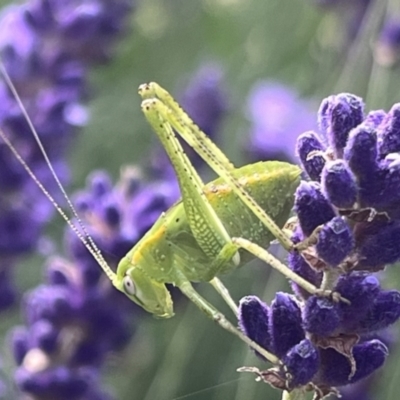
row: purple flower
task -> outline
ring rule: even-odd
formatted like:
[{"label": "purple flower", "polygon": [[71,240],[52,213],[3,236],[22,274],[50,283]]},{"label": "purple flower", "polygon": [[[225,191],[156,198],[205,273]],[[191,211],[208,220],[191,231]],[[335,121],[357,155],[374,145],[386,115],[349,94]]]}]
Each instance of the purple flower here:
[{"label": "purple flower", "polygon": [[251,159],[255,161],[272,159],[277,160],[295,161],[295,145],[297,137],[300,133],[314,125],[313,118],[310,105],[300,99],[297,93],[291,88],[279,83],[265,81],[261,81],[254,86],[250,93],[248,101],[248,108],[249,116],[252,126],[250,136],[250,143],[246,146]]},{"label": "purple flower", "polygon": [[338,304],[327,298],[316,296],[312,296],[307,300],[304,311],[304,329],[309,332],[321,336],[329,336],[339,327],[340,321],[340,316]]},{"label": "purple flower", "polygon": [[319,379],[330,385],[339,386],[356,382],[364,378],[382,366],[388,355],[387,347],[380,340],[371,340],[358,345],[354,346],[353,351],[354,358],[357,369],[353,376],[351,373],[351,365],[346,357],[331,349],[326,350],[321,352],[321,363],[326,366],[321,372]]},{"label": "purple flower", "polygon": [[282,360],[287,370],[291,375],[293,377],[290,383],[290,387],[295,388],[306,384],[312,380],[313,376],[317,373],[319,364],[319,354],[317,349],[310,340],[304,339],[289,350]]},{"label": "purple flower", "polygon": [[376,62],[385,67],[392,67],[399,61],[400,51],[400,18],[390,18],[384,22],[383,26],[381,29],[377,42],[375,44],[374,55]]},{"label": "purple flower", "polygon": [[358,189],[355,177],[350,169],[344,161],[345,160],[336,160],[328,163],[323,167],[321,182],[322,180],[322,189],[324,194],[333,205],[338,208],[351,208],[357,200]]},{"label": "purple flower", "polygon": [[323,226],[321,230],[318,234],[318,241],[316,245],[316,249],[318,256],[330,266],[337,266],[349,255],[353,248],[354,244],[354,238],[350,227],[342,217],[335,217]]},{"label": "purple flower", "polygon": [[200,67],[191,78],[189,82],[184,89],[180,97],[180,102],[182,106],[203,132],[209,137],[214,138],[218,132],[222,121],[228,109],[226,90],[223,83],[223,70],[218,64],[205,64]]},{"label": "purple flower", "polygon": [[[262,378],[278,388],[288,390],[312,383],[318,388],[347,385],[356,382],[372,373],[382,366],[388,354],[387,348],[379,339],[363,340],[358,344],[356,340],[351,347],[351,353],[346,353],[346,337],[331,336],[340,326],[342,316],[339,304],[327,298],[320,298],[313,296],[308,299],[302,318],[299,318],[299,308],[288,304],[290,296],[282,293],[277,296],[273,303],[279,302],[284,309],[284,313],[279,313],[279,318],[273,319],[265,316],[269,313],[269,307],[254,296],[249,296],[241,300],[239,311],[239,327],[250,337],[257,337],[257,343],[262,343],[275,354],[277,349],[283,351],[279,357],[282,364],[272,369],[258,373]],[[383,303],[388,309],[392,308],[393,301],[383,290],[378,297],[386,299],[376,302],[382,306],[381,312],[385,315],[389,315]],[[386,327],[390,317],[386,317],[380,328]],[[306,332],[311,335],[309,339],[304,339]],[[274,377],[272,381],[267,378],[271,373]],[[379,305],[372,310],[378,312]],[[319,327],[326,330],[313,329]],[[336,337],[340,340],[335,344]],[[290,345],[288,339],[293,342]],[[371,311],[368,315],[375,313]],[[320,339],[325,336],[325,340]]]},{"label": "purple flower", "polygon": [[[98,388],[98,370],[109,354],[121,350],[128,342],[135,330],[134,305],[124,295],[113,288],[111,283],[74,233],[68,230],[66,235],[67,247],[71,261],[59,258],[51,259],[47,267],[47,282],[33,290],[25,296],[24,308],[26,327],[19,327],[10,335],[15,359],[18,365],[15,375],[15,381],[21,391],[40,398],[74,398],[103,399],[110,398]],[[161,180],[145,183],[137,168],[125,169],[119,183],[114,186],[109,176],[103,172],[95,172],[88,180],[87,188],[76,196],[76,203],[84,224],[105,257],[110,267],[115,269],[120,259],[139,240],[160,214],[178,198],[177,184]]]},{"label": "purple flower", "polygon": [[296,152],[301,162],[303,168],[312,181],[320,181],[322,171],[325,165],[326,161],[324,154],[326,149],[321,140],[315,132],[310,131],[302,134],[297,138],[296,147]]},{"label": "purple flower", "polygon": [[380,157],[384,158],[391,153],[395,153],[400,151],[400,103],[396,103],[398,104],[393,105],[389,112],[378,126],[378,150]]},{"label": "purple flower", "polygon": [[[4,11],[0,24],[0,50],[3,63],[41,139],[58,176],[64,183],[68,178],[68,168],[64,162],[65,153],[77,130],[87,122],[88,114],[83,104],[87,99],[86,71],[89,65],[109,59],[116,37],[124,31],[126,18],[134,2],[126,0],[112,2],[97,0],[83,4],[76,1],[34,0],[24,5],[9,7]],[[107,355],[124,347],[133,333],[133,322],[129,311],[130,303],[112,288],[102,275],[96,263],[77,244],[70,240],[72,253],[70,262],[60,259],[50,261],[47,270],[47,282],[25,296],[24,307],[26,326],[18,328],[10,335],[17,366],[14,378],[19,390],[29,397],[61,399],[84,398],[89,400],[110,399],[110,395],[99,388],[99,368]],[[15,263],[15,257],[35,249],[43,226],[52,214],[52,207],[26,173],[5,150],[5,145],[0,144],[1,164],[0,251],[3,255],[0,304],[2,308],[10,304],[15,294],[9,283],[8,267]],[[100,248],[114,255],[107,260],[113,265],[113,258],[125,252],[154,219],[154,214],[166,204],[161,201],[169,195],[162,192],[160,202],[150,189],[149,202],[142,200],[142,215],[133,215],[125,209],[121,212],[123,201],[110,185],[101,205],[94,209],[96,203],[86,204],[103,224],[92,223],[89,228],[99,239]],[[5,83],[0,82],[0,119],[3,129],[41,182],[51,193],[54,183],[19,105],[13,97]],[[137,218],[136,231],[123,232],[121,225],[135,224],[130,217]],[[124,186],[130,195],[138,197],[138,192],[129,192],[133,188]],[[92,184],[99,193],[102,182]]]},{"label": "purple flower", "polygon": [[241,299],[239,305],[239,325],[242,331],[251,339],[269,351],[272,346],[271,338],[269,334],[269,327],[270,311],[269,307],[255,296],[248,296]]},{"label": "purple flower", "polygon": [[334,95],[327,98],[322,102],[319,111],[319,115],[320,125],[324,130],[331,148],[337,157],[340,157],[347,142],[348,136],[351,130],[360,124],[364,118],[364,104],[361,98],[348,93],[341,93],[343,94]]},{"label": "purple flower", "polygon": [[351,170],[359,179],[366,178],[371,174],[375,173],[378,167],[377,162],[378,162],[377,135],[375,127],[370,124],[361,124],[354,129],[353,129],[349,136],[348,141],[344,150],[344,158],[347,162]]},{"label": "purple flower", "polygon": [[290,348],[291,348],[305,338],[303,329],[301,325],[301,311],[299,306],[294,298],[286,293],[278,292],[271,304],[271,313],[269,330],[272,338],[273,348],[274,354],[280,357],[287,353]]},{"label": "purple flower", "polygon": [[319,184],[312,182],[304,182],[303,180],[300,184],[295,194],[295,205],[294,207],[303,233],[307,236],[311,235],[314,230],[321,225],[329,221],[335,217],[335,212],[333,207],[328,200],[323,194]]},{"label": "purple flower", "polygon": [[[289,267],[312,284],[325,291],[331,291],[332,295],[309,293],[293,281],[292,287],[299,298],[290,307],[290,295],[279,293],[269,308],[268,327],[257,331],[258,343],[267,340],[270,351],[281,360],[270,370],[257,372],[261,379],[280,389],[288,390],[311,383],[319,394],[332,393],[332,386],[343,386],[355,383],[370,375],[384,364],[389,350],[378,337],[400,318],[400,291],[383,289],[374,273],[400,260],[399,246],[400,238],[400,157],[400,126],[397,120],[398,104],[394,105],[388,113],[379,109],[365,115],[362,98],[346,93],[329,97],[322,102],[318,116],[320,130],[326,135],[329,147],[325,146],[316,133],[307,131],[298,138],[297,150],[304,169],[314,182],[301,182],[295,194],[295,210],[298,222],[293,231],[292,240],[298,246],[288,254]],[[239,314],[240,326],[247,335],[253,331]],[[252,326],[257,326],[257,308],[251,308]],[[281,312],[274,315],[275,303]]]},{"label": "purple flower", "polygon": [[[134,4],[129,0],[120,0],[113,2],[94,0],[83,5],[76,1],[44,0],[33,0],[26,4],[8,7],[3,11],[0,21],[0,50],[2,62],[42,141],[57,174],[62,182],[68,182],[69,172],[64,159],[65,154],[77,131],[88,119],[88,112],[83,104],[88,96],[86,73],[89,64],[105,60],[109,55],[117,36],[124,31],[127,13]],[[10,267],[16,264],[18,257],[35,250],[43,228],[53,213],[53,208],[2,142],[0,148],[0,186],[1,190],[0,213],[0,255],[7,258]],[[51,193],[55,187],[55,183],[37,145],[21,108],[14,98],[5,82],[0,81],[0,123],[6,134],[38,178]],[[12,305],[13,291],[8,290],[10,301],[1,303]],[[3,284],[9,288],[11,283]]]}]

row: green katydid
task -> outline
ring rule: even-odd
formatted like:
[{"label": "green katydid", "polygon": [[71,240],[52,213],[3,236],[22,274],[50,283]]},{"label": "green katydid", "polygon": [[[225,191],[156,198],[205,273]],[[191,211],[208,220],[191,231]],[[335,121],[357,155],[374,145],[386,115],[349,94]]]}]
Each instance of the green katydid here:
[{"label": "green katydid", "polygon": [[[210,281],[231,306],[229,295],[216,276],[246,263],[254,256],[261,258],[312,293],[322,293],[320,289],[301,278],[263,249],[276,237],[288,250],[294,245],[280,228],[288,218],[293,202],[293,196],[300,179],[300,169],[294,165],[278,162],[262,162],[235,169],[226,157],[196,125],[167,92],[155,83],[140,86],[139,92],[143,98],[142,109],[146,117],[159,137],[172,162],[180,185],[182,200],[161,216],[151,229],[120,263],[113,284],[146,310],[159,317],[169,317],[173,315],[172,303],[165,283],[173,283],[204,312],[226,329],[240,335],[220,313],[200,296],[191,285],[190,281]],[[188,159],[175,135],[175,130],[221,177],[205,186]]]},{"label": "green katydid", "polygon": [[[93,241],[83,236],[67,217],[40,183],[1,130],[0,135],[38,185],[46,194],[95,258],[116,287],[144,309],[159,317],[171,317],[173,313],[172,301],[165,284],[170,283],[176,286],[205,313],[224,328],[233,333],[275,364],[278,360],[244,335],[219,312],[196,292],[190,282],[203,281],[210,282],[234,310],[236,306],[223,285],[216,276],[241,266],[255,256],[261,258],[312,293],[318,293],[322,291],[297,275],[264,250],[275,237],[289,250],[293,244],[280,228],[288,217],[293,201],[293,195],[300,178],[300,169],[296,166],[280,162],[262,162],[235,169],[223,153],[193,122],[167,92],[156,84],[141,85],[139,92],[143,98],[142,107],[144,114],[158,135],[174,166],[183,198],[160,217],[149,231],[121,261],[115,274],[107,265]],[[205,185],[183,151],[174,131],[175,130],[221,177]]]}]

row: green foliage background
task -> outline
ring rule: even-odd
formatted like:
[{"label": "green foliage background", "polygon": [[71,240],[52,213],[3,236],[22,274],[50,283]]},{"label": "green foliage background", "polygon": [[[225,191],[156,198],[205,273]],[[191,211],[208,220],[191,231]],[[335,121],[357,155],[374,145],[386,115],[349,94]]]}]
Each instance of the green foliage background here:
[{"label": "green foliage background", "polygon": [[[243,162],[242,146],[249,129],[249,124],[245,117],[245,102],[251,86],[259,79],[270,79],[282,81],[297,88],[302,95],[314,98],[317,105],[324,96],[341,91],[351,91],[366,98],[368,107],[388,108],[394,101],[400,101],[400,68],[386,69],[373,63],[372,47],[384,15],[396,11],[396,1],[376,0],[372,9],[366,16],[359,35],[350,45],[346,37],[347,12],[328,12],[314,6],[311,0],[143,0],[137,2],[137,9],[132,16],[130,34],[120,41],[113,63],[98,67],[92,74],[93,99],[90,104],[92,118],[88,127],[78,136],[70,157],[73,170],[73,182],[70,192],[82,186],[87,175],[95,168],[106,169],[117,179],[120,167],[129,164],[146,165],[147,149],[156,142],[154,135],[141,114],[137,87],[143,82],[156,81],[176,95],[196,69],[205,61],[220,62],[224,69],[230,109],[219,138],[220,145],[239,166]],[[254,376],[235,372],[241,365],[255,365],[266,368],[242,343],[217,327],[196,309],[179,298],[176,307],[176,317],[167,321],[156,320],[132,306],[132,319],[136,320],[137,331],[131,344],[124,353],[113,355],[105,368],[104,383],[113,388],[119,400],[219,400],[278,399],[281,395],[264,384],[254,382]],[[256,294],[269,303],[276,291],[289,289],[285,279],[265,266],[255,263],[223,279],[236,300],[247,294]],[[397,399],[396,378],[400,373],[396,353],[392,352],[388,365],[375,386],[376,399]],[[24,261],[17,273],[18,284],[22,290],[40,282],[44,261],[37,256]],[[22,317],[14,310],[1,318],[1,332],[4,337],[8,328]],[[229,311],[204,283],[198,289],[228,314]],[[49,233],[59,236],[64,224],[57,218],[51,225]],[[12,363],[5,343],[4,354],[5,373],[11,374]],[[400,283],[393,269],[387,277],[391,286],[400,289]]]}]

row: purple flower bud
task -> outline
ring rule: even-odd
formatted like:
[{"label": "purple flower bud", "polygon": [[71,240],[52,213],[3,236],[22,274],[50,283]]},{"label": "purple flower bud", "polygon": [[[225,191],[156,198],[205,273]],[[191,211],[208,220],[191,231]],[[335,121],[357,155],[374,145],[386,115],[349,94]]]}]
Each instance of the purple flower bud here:
[{"label": "purple flower bud", "polygon": [[325,151],[325,147],[322,143],[318,136],[315,132],[310,131],[302,134],[297,138],[296,148],[296,152],[301,161],[303,168],[310,178],[312,180],[316,181],[320,181],[322,171],[326,161],[323,155]]},{"label": "purple flower bud", "polygon": [[182,106],[188,113],[196,124],[209,136],[214,137],[218,130],[222,120],[228,108],[227,102],[227,98],[223,84],[223,71],[219,65],[209,64],[202,66],[191,79],[190,83],[186,87],[181,99]]},{"label": "purple flower bud", "polygon": [[400,103],[398,103],[393,105],[391,109],[384,120],[380,125],[378,129],[378,148],[379,156],[383,158],[391,153],[395,153],[400,151]]},{"label": "purple flower bud", "polygon": [[302,181],[296,191],[295,196],[295,210],[297,214],[302,231],[305,236],[309,236],[317,227],[331,220],[335,215],[335,211],[330,203],[323,194],[319,184],[312,182],[308,182]]},{"label": "purple flower bud", "polygon": [[307,300],[303,313],[303,326],[306,331],[321,336],[328,336],[334,332],[338,327],[340,323],[340,311],[338,303],[337,303],[330,299],[325,297],[321,297],[314,295]]},{"label": "purple flower bud", "polygon": [[28,370],[22,367],[18,368],[15,374],[15,380],[19,388],[39,398],[50,398],[67,399],[76,399],[85,397],[87,399],[99,397],[91,397],[91,386],[97,384],[91,380],[86,371],[90,368],[83,368],[72,370],[63,366],[54,368],[35,373]]},{"label": "purple flower bud", "polygon": [[110,193],[113,189],[113,185],[112,181],[110,177],[106,172],[100,170],[94,172],[88,177],[87,182],[88,189],[94,197],[99,198],[106,194]]},{"label": "purple flower bud", "polygon": [[[269,331],[269,307],[256,296],[246,296],[240,300],[238,317],[240,329],[251,339],[267,350],[271,350],[271,337]],[[256,354],[263,358],[265,358],[257,353]]]},{"label": "purple flower bud", "polygon": [[398,208],[398,203],[400,199],[400,157],[399,153],[390,153],[380,164],[380,168],[377,176],[380,182],[381,190],[375,197],[375,202],[378,207],[382,209],[386,209],[388,211],[393,211],[397,214],[396,212]]},{"label": "purple flower bud", "polygon": [[53,322],[57,322],[61,319],[62,320],[69,317],[73,311],[73,307],[71,303],[71,293],[63,287],[54,287],[43,285],[30,292],[26,298],[26,304],[27,318],[30,324],[41,319],[46,319]]},{"label": "purple flower bud", "polygon": [[398,62],[400,54],[400,20],[397,16],[397,18],[392,18],[385,22],[380,33],[379,37],[375,46],[374,52],[374,56],[378,64],[379,64],[385,67],[392,67]]},{"label": "purple flower bud", "polygon": [[122,216],[120,210],[120,206],[114,202],[110,202],[105,204],[104,205],[104,211],[103,209],[105,223],[106,222],[110,227],[114,228],[117,228],[122,220]]},{"label": "purple flower bud", "polygon": [[28,330],[24,327],[15,327],[10,334],[10,341],[12,350],[15,360],[17,364],[21,364],[25,356],[29,349],[29,334]]},{"label": "purple flower bud", "polygon": [[387,171],[380,167],[379,169],[372,173],[368,176],[363,177],[358,180],[359,192],[358,200],[361,207],[366,207],[377,208],[381,209],[387,207],[387,202],[392,199],[387,197],[386,193],[391,191],[387,181],[386,182]]},{"label": "purple flower bud", "polygon": [[376,130],[371,125],[365,124],[361,124],[351,132],[346,146],[344,150],[344,157],[354,174],[358,177],[368,177],[377,170],[377,137]]},{"label": "purple flower bud", "polygon": [[378,295],[380,288],[379,280],[374,276],[369,274],[356,273],[352,273],[347,275],[342,275],[337,284],[335,290],[340,293],[343,297],[350,301],[350,305],[344,302],[340,302],[339,307],[341,319],[340,326],[340,331],[345,332],[352,333],[357,331],[359,325],[359,321],[364,318],[371,308],[374,302],[375,297]]},{"label": "purple flower bud", "polygon": [[338,157],[341,157],[343,150],[346,145],[349,134],[349,132],[363,121],[364,117],[364,104],[361,98],[348,93],[343,93],[329,97],[322,102],[319,112],[320,116],[318,120],[323,121],[321,125],[326,128],[327,137],[330,145]]},{"label": "purple flower bud", "polygon": [[367,115],[363,123],[364,124],[372,126],[370,127],[376,128],[380,125],[385,118],[387,114],[384,110],[371,110]]},{"label": "purple flower bud", "polygon": [[42,221],[34,215],[33,216],[31,211],[20,206],[14,206],[6,211],[0,212],[0,255],[9,257],[27,253],[33,250],[37,243],[42,225]]},{"label": "purple flower bud", "polygon": [[276,82],[262,81],[256,83],[249,94],[248,105],[249,116],[252,122],[250,140],[245,144],[252,161],[266,160],[269,159],[287,161],[294,161],[294,153],[295,145],[298,135],[306,130],[313,128],[315,124],[315,118],[308,104],[302,99],[300,99],[298,93],[292,88]]},{"label": "purple flower bud", "polygon": [[396,262],[400,259],[400,221],[395,221],[390,222],[385,225],[379,227],[375,233],[367,236],[359,249],[359,267],[369,268],[382,266]]},{"label": "purple flower bud", "polygon": [[295,299],[290,295],[282,292],[278,292],[271,304],[270,331],[272,337],[274,354],[281,357],[292,347],[304,339],[305,335],[302,325],[301,311]]},{"label": "purple flower bud", "polygon": [[355,178],[351,170],[343,160],[336,160],[327,163],[322,172],[321,182],[323,193],[333,205],[339,208],[351,208],[357,200],[357,186]]},{"label": "purple flower bud", "polygon": [[[302,256],[298,251],[293,251],[288,254],[288,265],[292,270],[305,279],[316,286],[319,287],[322,281],[323,274],[312,269]],[[291,286],[293,290],[296,295],[303,299],[307,299],[311,294],[292,281],[290,281]],[[304,237],[299,227],[298,226],[291,239],[295,243],[297,243],[304,239]]]},{"label": "purple flower bud", "polygon": [[46,352],[50,354],[54,352],[57,349],[58,329],[49,322],[45,320],[37,320],[31,327],[30,332],[30,336],[31,346],[39,348]]},{"label": "purple flower bud", "polygon": [[334,100],[334,96],[330,96],[322,100],[317,116],[318,126],[321,132],[326,136],[330,125],[330,110],[331,104]]},{"label": "purple flower bud", "polygon": [[292,388],[304,385],[311,381],[318,370],[319,364],[319,352],[309,339],[305,339],[291,348],[283,358],[282,361],[292,378],[289,384],[291,388]]},{"label": "purple flower bud", "polygon": [[[319,273],[312,269],[299,252],[295,251],[289,253],[288,258],[288,264],[290,269],[311,283],[318,287],[321,283],[322,279],[322,273]],[[295,283],[296,282],[291,281],[291,286],[296,295],[297,295],[301,298],[306,299],[311,295],[306,291]]]},{"label": "purple flower bud", "polygon": [[[318,287],[321,285],[323,275],[312,268],[310,266],[307,262],[298,251],[291,251],[288,255],[288,265],[291,270],[305,279],[309,282]],[[303,299],[307,299],[310,297],[310,293],[305,290],[296,283],[290,280],[290,284],[293,290],[296,295]],[[304,236],[301,231],[300,227],[297,227],[292,237],[293,243],[298,243],[304,239]]]},{"label": "purple flower bud", "polygon": [[359,324],[360,328],[360,332],[373,332],[388,327],[397,321],[400,317],[400,292],[395,290],[391,290],[387,291],[382,291],[377,295],[371,308],[364,319]]},{"label": "purple flower bud", "polygon": [[319,257],[321,257],[325,262],[331,266],[337,266],[349,255],[353,248],[354,242],[352,231],[349,226],[345,221],[344,218],[337,216],[324,225],[318,236],[318,241],[316,245],[316,249]]},{"label": "purple flower bud", "polygon": [[349,360],[343,355],[332,349],[320,350],[321,361],[321,367],[318,378],[325,384],[329,386],[341,386],[353,383],[369,375],[382,366],[388,355],[388,348],[380,341],[375,339],[354,346],[353,351],[356,367],[356,373],[349,379],[351,371],[351,366]]}]

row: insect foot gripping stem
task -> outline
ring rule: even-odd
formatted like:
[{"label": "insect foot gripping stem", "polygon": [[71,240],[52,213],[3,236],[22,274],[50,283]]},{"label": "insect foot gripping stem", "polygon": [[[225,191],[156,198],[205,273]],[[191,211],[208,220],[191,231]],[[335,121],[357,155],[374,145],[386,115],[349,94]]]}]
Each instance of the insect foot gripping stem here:
[{"label": "insect foot gripping stem", "polygon": [[122,292],[134,302],[148,312],[159,318],[170,318],[174,315],[172,298],[165,284],[158,282],[146,275],[142,269],[136,266],[133,266],[128,257],[124,257],[119,263],[116,276],[113,281],[113,285]]}]

